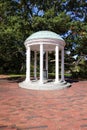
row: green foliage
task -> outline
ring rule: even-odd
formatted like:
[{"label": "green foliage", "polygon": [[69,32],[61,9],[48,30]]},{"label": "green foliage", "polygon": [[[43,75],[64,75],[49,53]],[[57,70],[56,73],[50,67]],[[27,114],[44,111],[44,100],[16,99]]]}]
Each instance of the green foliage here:
[{"label": "green foliage", "polygon": [[[24,42],[24,37],[22,33],[21,22],[20,17],[13,14],[15,13],[9,9],[13,7],[11,6],[10,5],[10,1],[3,1],[0,5],[2,7],[3,5],[3,9],[1,8],[2,16],[1,15],[0,30],[0,42],[1,40],[0,45],[0,65],[1,69],[0,73],[19,73],[22,67],[22,62],[24,62],[25,58],[23,52],[24,54],[24,48],[22,44],[23,40]],[[14,3],[13,4],[14,6]]]},{"label": "green foliage", "polygon": [[[69,61],[69,64],[66,64],[65,67],[68,71],[68,68],[71,72],[74,78],[75,77],[82,77],[86,78],[87,77],[86,74],[87,72],[85,71],[87,68],[87,60],[85,58],[87,55],[87,24],[84,22],[76,21],[72,21],[74,22],[68,23],[70,27],[70,30],[73,32],[65,39],[67,44],[65,48],[65,49],[70,51],[71,52],[68,56],[66,53],[66,57],[65,62],[68,63]],[[82,65],[79,64],[79,62],[81,58],[82,56],[84,60],[84,64]],[[72,58],[76,55],[77,55],[77,58],[76,59]]]},{"label": "green foliage", "polygon": [[[63,12],[57,16],[55,16],[53,9],[53,8],[49,10],[44,14],[45,15],[41,17],[39,16],[33,16],[32,22],[32,26],[33,30],[39,31],[40,30],[49,30],[53,31],[57,33],[63,34],[63,33],[67,32],[68,28],[68,24],[66,23],[70,22],[70,17],[68,16]],[[66,16],[66,20],[65,18]]]},{"label": "green foliage", "polygon": [[87,78],[87,62],[84,58],[83,56],[81,60],[77,65],[76,64],[72,72],[72,77],[74,78],[78,77],[79,78]]}]

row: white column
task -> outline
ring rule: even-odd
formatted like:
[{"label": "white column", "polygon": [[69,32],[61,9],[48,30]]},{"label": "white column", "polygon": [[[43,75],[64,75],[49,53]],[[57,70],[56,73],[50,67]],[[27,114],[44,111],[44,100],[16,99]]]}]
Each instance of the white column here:
[{"label": "white column", "polygon": [[48,51],[46,51],[46,65],[47,77],[48,79]]},{"label": "white column", "polygon": [[43,44],[40,44],[40,83],[43,84]]},{"label": "white column", "polygon": [[30,81],[30,56],[31,58],[30,51],[30,45],[27,49],[26,54],[26,81]]},{"label": "white column", "polygon": [[64,48],[62,48],[61,53],[61,81],[64,81]]},{"label": "white column", "polygon": [[34,52],[34,79],[37,79],[37,69],[36,71],[37,67],[37,54],[35,50]]},{"label": "white column", "polygon": [[59,81],[59,49],[58,45],[56,45],[55,52],[55,82],[58,83]]}]

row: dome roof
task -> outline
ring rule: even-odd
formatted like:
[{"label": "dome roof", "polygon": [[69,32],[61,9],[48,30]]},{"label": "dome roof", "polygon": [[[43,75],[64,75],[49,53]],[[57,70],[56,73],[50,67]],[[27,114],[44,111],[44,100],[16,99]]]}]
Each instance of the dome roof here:
[{"label": "dome roof", "polygon": [[35,33],[34,33],[25,40],[28,41],[38,39],[55,39],[64,41],[61,37],[61,36],[51,31],[39,31]]},{"label": "dome roof", "polygon": [[28,48],[26,47],[31,46],[31,50],[34,51],[39,51],[40,49],[40,44],[43,44],[44,46],[44,50],[50,51],[54,51],[55,47],[55,45],[58,45],[59,46],[59,50],[60,49],[66,45],[65,41],[61,38],[62,37],[54,32],[50,31],[39,31],[35,33],[34,33],[27,38],[24,43],[25,47]]}]

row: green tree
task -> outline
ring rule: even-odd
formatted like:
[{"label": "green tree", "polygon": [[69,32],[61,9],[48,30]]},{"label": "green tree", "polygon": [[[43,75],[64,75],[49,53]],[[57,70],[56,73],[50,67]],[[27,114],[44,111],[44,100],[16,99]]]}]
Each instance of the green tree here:
[{"label": "green tree", "polygon": [[[34,32],[41,30],[48,30],[53,31],[61,35],[65,39],[66,43],[65,51],[70,52],[70,54],[65,54],[65,65],[66,71],[69,70],[74,70],[76,66],[77,61],[82,57],[86,57],[87,53],[87,45],[86,47],[87,41],[87,14],[86,12],[87,8],[87,4],[86,0],[81,1],[77,0],[58,0],[46,0],[48,1],[41,0],[37,1],[35,0],[1,0],[0,3],[0,54],[0,72],[12,72],[17,73],[22,72],[22,68],[24,68],[25,64],[25,48],[23,44],[24,40],[31,34]],[[77,54],[77,58],[72,58]],[[86,62],[84,62],[84,66],[86,67]],[[81,72],[85,69],[82,69],[82,71],[80,68]]]},{"label": "green tree", "polygon": [[7,0],[8,1],[2,0],[0,2],[0,14],[1,12],[0,17],[0,42],[1,40],[0,45],[0,70],[1,74],[3,72],[7,73],[12,72],[19,73],[20,69],[21,69],[22,63],[24,60],[24,55],[23,57],[24,53],[23,55],[24,47],[22,45],[24,40],[24,36],[22,32],[23,31],[22,28],[23,21],[19,18],[21,17],[16,14],[17,8],[17,4],[16,2]]}]

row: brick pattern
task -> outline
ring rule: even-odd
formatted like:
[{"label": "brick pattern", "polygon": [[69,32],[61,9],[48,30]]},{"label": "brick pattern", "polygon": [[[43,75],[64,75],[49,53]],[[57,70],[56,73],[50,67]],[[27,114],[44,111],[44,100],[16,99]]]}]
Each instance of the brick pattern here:
[{"label": "brick pattern", "polygon": [[4,79],[0,79],[0,130],[87,130],[87,81],[82,81],[74,82],[72,83],[72,87],[65,89],[61,90],[43,91],[34,90],[30,90],[19,88],[18,83],[12,80],[12,81]]}]

